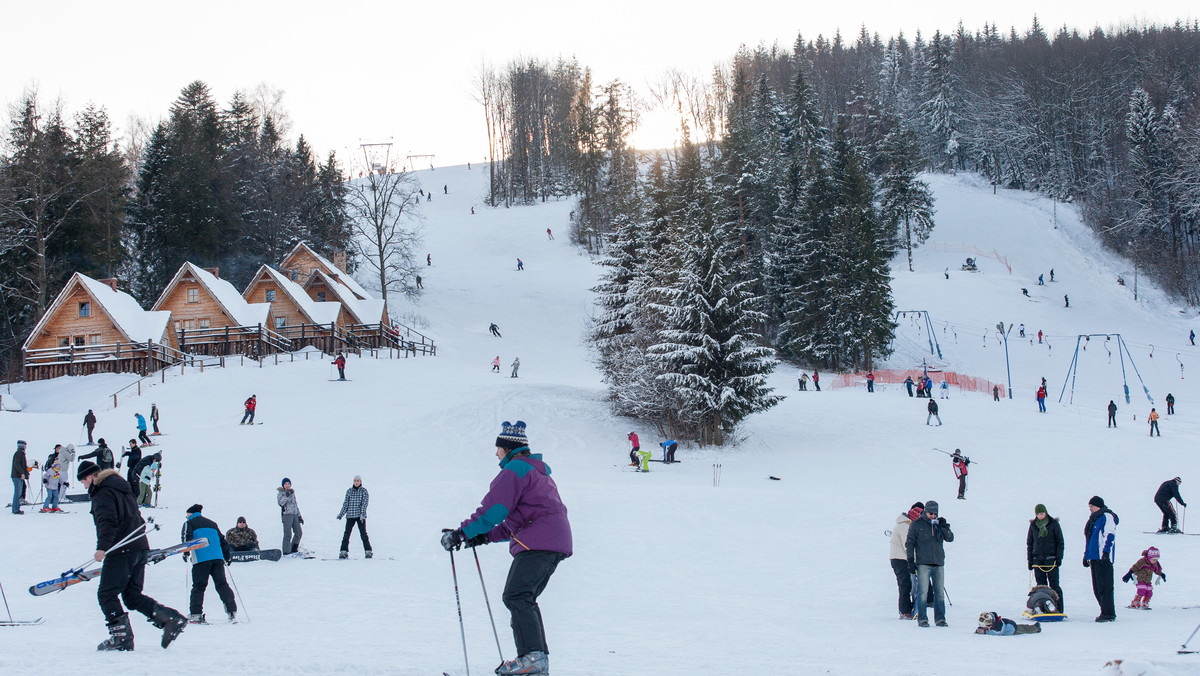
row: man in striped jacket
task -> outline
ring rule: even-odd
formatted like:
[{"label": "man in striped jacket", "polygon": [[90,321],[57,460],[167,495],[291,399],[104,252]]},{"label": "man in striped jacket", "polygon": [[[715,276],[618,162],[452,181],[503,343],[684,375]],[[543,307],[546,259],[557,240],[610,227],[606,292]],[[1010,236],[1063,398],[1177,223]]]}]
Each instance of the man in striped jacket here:
[{"label": "man in striped jacket", "polygon": [[362,484],[361,476],[356,475],[353,480],[353,486],[346,491],[343,504],[337,518],[346,517],[346,525],[339,555],[340,560],[348,558],[349,539],[355,525],[357,525],[364,549],[366,558],[372,558],[373,554],[365,524],[367,516],[366,512],[369,502],[369,493]]}]

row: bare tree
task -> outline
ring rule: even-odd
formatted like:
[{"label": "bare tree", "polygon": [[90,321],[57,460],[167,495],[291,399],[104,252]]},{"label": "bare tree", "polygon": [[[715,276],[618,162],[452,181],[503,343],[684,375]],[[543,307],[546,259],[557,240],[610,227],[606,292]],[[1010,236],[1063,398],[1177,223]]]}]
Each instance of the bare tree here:
[{"label": "bare tree", "polygon": [[[347,218],[352,230],[351,247],[364,266],[375,276],[383,299],[387,301],[389,291],[402,293],[410,299],[419,295],[415,282],[417,271],[417,251],[421,244],[420,229],[421,224],[419,182],[412,173],[397,169],[387,152],[380,160],[370,158],[364,145],[363,160],[363,177],[348,182],[346,194]],[[372,168],[377,163],[382,168]]]}]

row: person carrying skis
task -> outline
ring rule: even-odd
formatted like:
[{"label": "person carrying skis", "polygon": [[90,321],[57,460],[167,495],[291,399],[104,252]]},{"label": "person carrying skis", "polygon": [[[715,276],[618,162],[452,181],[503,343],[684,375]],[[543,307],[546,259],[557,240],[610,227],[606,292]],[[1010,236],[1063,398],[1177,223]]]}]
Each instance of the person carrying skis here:
[{"label": "person carrying skis", "polygon": [[1176,511],[1169,501],[1173,499],[1186,509],[1186,504],[1183,500],[1179,491],[1181,480],[1179,476],[1162,483],[1154,495],[1154,503],[1159,508],[1163,515],[1161,528],[1156,532],[1161,533],[1180,533]]},{"label": "person carrying skis", "polygon": [[54,450],[42,467],[42,482],[45,488],[46,498],[39,513],[46,513],[63,512],[58,506],[60,491],[63,484],[62,467],[59,461],[59,453],[62,446],[57,444]]},{"label": "person carrying skis", "polygon": [[909,572],[908,568],[906,550],[906,539],[911,524],[919,518],[924,508],[924,502],[915,502],[909,511],[898,516],[890,538],[890,561],[898,586],[898,598],[899,620],[912,620],[915,601],[915,589],[916,583],[915,574]]},{"label": "person carrying skis", "polygon": [[156,403],[152,403],[150,414],[150,419],[153,429],[151,436],[156,436],[161,435],[158,424],[159,420],[159,412]]},{"label": "person carrying skis", "polygon": [[951,457],[953,469],[958,482],[958,499],[965,499],[965,494],[967,481],[968,467],[970,462],[969,458],[962,455],[960,449],[956,449]]},{"label": "person carrying skis", "polygon": [[230,529],[226,532],[225,537],[232,551],[254,551],[260,548],[256,532],[248,526],[247,519],[243,516],[239,516],[235,527]]},{"label": "person carrying skis", "polygon": [[299,511],[298,504],[290,479],[285,477],[277,491],[277,501],[281,509],[281,517],[283,525],[283,541],[281,549],[284,555],[295,553],[298,551],[302,535],[303,518]]},{"label": "person carrying skis", "polygon": [[520,367],[520,362],[518,357],[515,357],[511,365],[511,378],[518,378],[518,371]]},{"label": "person carrying skis", "polygon": [[874,393],[874,384],[875,378],[873,372],[868,372],[866,376],[867,389],[868,393]]},{"label": "person carrying skis", "polygon": [[[149,544],[144,532],[145,524],[135,503],[131,486],[113,469],[102,470],[95,462],[81,461],[77,471],[77,478],[85,487],[91,500],[91,512],[96,530],[96,550],[92,558],[102,564],[97,595],[110,636],[96,647],[100,651],[126,651],[134,649],[134,640],[127,609],[140,612],[162,631],[160,646],[167,648],[187,626],[187,619],[174,609],[162,605],[143,593],[145,570],[148,560]],[[119,547],[115,546],[130,536],[136,536]]]},{"label": "person carrying skis", "polygon": [[1110,622],[1116,620],[1114,596],[1113,559],[1115,552],[1115,528],[1120,518],[1108,508],[1100,496],[1093,496],[1089,501],[1089,509],[1091,513],[1085,525],[1084,532],[1086,544],[1083,559],[1083,565],[1090,570],[1094,595],[1100,607],[1100,615],[1095,618],[1095,622]]},{"label": "person carrying skis", "polygon": [[88,441],[87,445],[94,445],[93,436],[93,431],[97,421],[96,417],[91,409],[89,409],[83,420],[83,424],[87,432]]},{"label": "person carrying skis", "polygon": [[537,600],[560,562],[572,555],[572,536],[566,508],[541,454],[531,454],[526,435],[526,424],[519,420],[514,423],[504,422],[500,434],[496,439],[496,456],[500,461],[500,472],[493,481],[479,508],[457,528],[443,531],[441,542],[447,551],[495,542],[509,541],[509,551],[513,557],[503,593],[503,601],[510,612],[517,657],[501,664],[496,674],[548,674],[548,646]]},{"label": "person carrying skis", "polygon": [[926,501],[921,517],[912,523],[906,536],[906,556],[909,572],[917,575],[918,589],[916,608],[919,627],[929,628],[926,598],[932,584],[934,592],[934,613],[936,625],[940,627],[948,626],[945,617],[944,565],[945,561],[944,542],[951,542],[955,539],[949,523],[938,515],[939,506],[936,501]]},{"label": "person carrying skis", "polygon": [[927,405],[927,409],[928,413],[927,418],[927,426],[930,425],[931,419],[936,418],[938,427],[942,425],[940,418],[938,406],[935,399],[930,398]]},{"label": "person carrying skis", "polygon": [[339,374],[339,380],[344,381],[346,380],[344,371],[346,363],[345,355],[339,351],[332,365],[336,366]]},{"label": "person carrying skis", "polygon": [[1116,415],[1118,408],[1114,400],[1110,400],[1107,410],[1108,414],[1107,427],[1112,428],[1117,428]]},{"label": "person carrying skis", "polygon": [[1153,578],[1156,573],[1160,577],[1162,582],[1167,581],[1159,561],[1160,555],[1158,548],[1152,546],[1142,552],[1142,556],[1129,570],[1122,578],[1122,582],[1129,583],[1132,579],[1137,578],[1135,597],[1128,608],[1150,610],[1149,602],[1153,594]]},{"label": "person carrying skis", "polygon": [[346,492],[342,507],[336,519],[346,518],[346,524],[339,555],[339,560],[348,558],[349,539],[354,528],[357,524],[364,549],[366,558],[372,558],[373,552],[366,529],[366,510],[369,503],[369,493],[362,483],[361,476],[356,475],[353,480],[353,484]]},{"label": "person carrying skis", "polygon": [[96,462],[101,469],[110,469],[115,466],[114,453],[108,446],[104,438],[99,438],[97,448],[91,453],[78,456],[78,460],[82,461],[95,458]]},{"label": "person carrying skis", "polygon": [[20,509],[22,496],[25,488],[25,483],[28,479],[30,474],[25,451],[27,445],[24,440],[18,440],[17,449],[13,455],[11,476],[14,490],[11,506],[12,515],[23,515],[24,511]]},{"label": "person carrying skis", "polygon": [[496,337],[502,337],[497,325],[494,323],[490,323],[489,330],[492,335]]},{"label": "person carrying skis", "polygon": [[1148,419],[1151,437],[1155,436],[1156,431],[1161,438],[1161,432],[1158,425],[1159,415],[1153,407],[1148,415]]},{"label": "person carrying skis", "polygon": [[181,542],[185,543],[198,538],[207,538],[208,544],[198,549],[183,554],[185,562],[190,556],[193,560],[191,573],[192,583],[188,621],[197,624],[206,623],[203,608],[204,595],[210,578],[213,582],[230,623],[236,622],[237,607],[234,593],[226,579],[225,568],[231,561],[231,549],[216,523],[202,515],[202,505],[195,504],[187,509],[187,515],[181,534]]},{"label": "person carrying skis", "polygon": [[674,456],[678,446],[678,442],[672,439],[663,442],[659,445],[663,448],[663,462],[668,464],[676,462]]},{"label": "person carrying skis", "polygon": [[1060,585],[1060,571],[1064,555],[1065,543],[1061,527],[1057,518],[1050,517],[1044,504],[1035,505],[1035,519],[1031,520],[1027,535],[1027,565],[1034,575],[1036,584],[1049,586],[1058,596],[1057,612],[1064,612],[1063,592]]},{"label": "person carrying skis", "polygon": [[245,410],[243,418],[240,424],[247,424],[247,420],[250,424],[254,424],[254,420],[256,407],[256,395],[253,395],[244,402],[244,408]]},{"label": "person carrying skis", "polygon": [[1174,415],[1174,407],[1175,399],[1172,393],[1168,393],[1165,398],[1167,405],[1167,415]]},{"label": "person carrying skis", "polygon": [[1039,412],[1044,413],[1046,412],[1045,400],[1047,395],[1046,387],[1043,385],[1038,388],[1036,395],[1039,411]]},{"label": "person carrying skis", "polygon": [[134,413],[137,422],[138,432],[138,438],[144,445],[153,445],[147,433],[147,423],[144,417],[139,413]]},{"label": "person carrying skis", "polygon": [[128,456],[126,479],[131,486],[136,486],[138,481],[138,476],[136,469],[142,458],[142,451],[134,439],[129,439],[129,449],[121,453],[121,460]]},{"label": "person carrying skis", "polygon": [[500,357],[498,354],[492,362],[492,371],[499,373],[501,369],[500,368]]}]

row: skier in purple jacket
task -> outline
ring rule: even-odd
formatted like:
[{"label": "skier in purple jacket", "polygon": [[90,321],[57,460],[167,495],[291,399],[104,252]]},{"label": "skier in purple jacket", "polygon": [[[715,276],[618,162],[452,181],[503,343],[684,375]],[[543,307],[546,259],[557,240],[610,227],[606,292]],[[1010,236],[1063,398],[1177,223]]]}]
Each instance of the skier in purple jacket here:
[{"label": "skier in purple jacket", "polygon": [[540,455],[531,453],[525,432],[526,424],[519,420],[514,423],[505,422],[495,444],[501,470],[493,480],[479,508],[456,529],[444,529],[441,543],[448,551],[490,543],[507,541],[513,558],[503,594],[503,600],[509,611],[518,657],[504,662],[497,670],[497,674],[548,674],[548,649],[537,599],[560,561],[572,555],[572,536],[566,508],[559,495],[557,487]]}]

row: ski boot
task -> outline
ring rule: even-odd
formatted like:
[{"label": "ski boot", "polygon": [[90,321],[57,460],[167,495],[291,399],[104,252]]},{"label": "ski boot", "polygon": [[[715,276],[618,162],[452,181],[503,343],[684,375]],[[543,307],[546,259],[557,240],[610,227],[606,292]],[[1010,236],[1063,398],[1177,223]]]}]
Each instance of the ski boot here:
[{"label": "ski boot", "polygon": [[161,647],[165,649],[179,636],[188,624],[188,619],[175,610],[156,603],[150,619],[152,623],[163,631],[161,642]]},{"label": "ski boot", "polygon": [[533,651],[525,655],[503,662],[494,672],[502,676],[515,675],[543,675],[548,674],[548,655],[541,651]]},{"label": "ski boot", "polygon": [[1133,609],[1138,609],[1142,608],[1141,597],[1137,595],[1132,601],[1128,608]]},{"label": "ski boot", "polygon": [[367,550],[366,552],[365,550],[365,558],[370,560],[373,556],[373,552],[371,550]]},{"label": "ski boot", "polygon": [[225,609],[229,624],[237,624],[236,613],[236,609],[227,606]]},{"label": "ski boot", "polygon": [[189,624],[206,624],[205,614],[201,613],[193,613],[189,614],[187,619]]},{"label": "ski boot", "polygon": [[348,558],[348,551],[342,550],[339,554],[338,558],[343,560]]},{"label": "ski boot", "polygon": [[97,646],[97,651],[134,651],[134,644],[133,635],[129,623],[128,613],[119,616],[111,621],[107,625],[110,637]]}]

